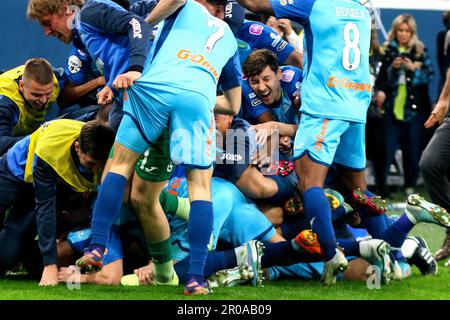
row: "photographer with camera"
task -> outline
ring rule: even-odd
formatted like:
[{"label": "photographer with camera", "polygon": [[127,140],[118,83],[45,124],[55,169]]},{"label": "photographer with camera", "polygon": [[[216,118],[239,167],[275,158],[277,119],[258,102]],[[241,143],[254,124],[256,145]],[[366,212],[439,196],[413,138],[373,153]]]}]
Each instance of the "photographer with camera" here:
[{"label": "photographer with camera", "polygon": [[432,75],[431,64],[424,45],[418,38],[417,33],[416,23],[413,17],[407,14],[402,14],[394,19],[381,61],[380,70],[375,85],[377,92],[376,99],[378,107],[384,109],[382,132],[384,144],[381,148],[385,148],[385,159],[378,159],[381,163],[374,165],[380,172],[376,172],[377,186],[385,186],[390,165],[393,161],[398,144],[402,150],[404,175],[404,191],[408,194],[413,193],[417,181],[419,170],[418,166],[421,152],[425,144],[423,123],[430,114],[431,104],[428,89],[428,84]]}]

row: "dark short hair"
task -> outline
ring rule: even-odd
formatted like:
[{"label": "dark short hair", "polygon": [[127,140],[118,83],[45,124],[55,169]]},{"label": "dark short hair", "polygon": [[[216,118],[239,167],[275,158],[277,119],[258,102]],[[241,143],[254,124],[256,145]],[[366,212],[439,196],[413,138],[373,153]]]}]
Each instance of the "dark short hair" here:
[{"label": "dark short hair", "polygon": [[111,0],[114,2],[119,5],[123,8],[128,11],[130,10],[130,2],[127,0]]},{"label": "dark short hair", "polygon": [[86,123],[82,128],[78,139],[80,146],[80,150],[91,157],[96,160],[107,160],[110,150],[114,142],[115,136],[113,131],[107,123],[98,120],[94,120]]},{"label": "dark short hair", "polygon": [[26,61],[23,74],[23,79],[27,80],[30,79],[42,85],[45,85],[53,82],[53,70],[51,65],[46,59],[40,58],[33,58]]},{"label": "dark short hair", "polygon": [[450,10],[449,10],[445,12],[444,11],[443,18],[443,23],[447,29],[450,29]]},{"label": "dark short hair", "polygon": [[252,52],[246,59],[243,65],[243,72],[246,77],[251,77],[259,75],[268,65],[272,71],[277,72],[279,68],[279,61],[277,56],[271,51],[267,49],[263,49],[261,50],[257,50]]},{"label": "dark short hair", "polygon": [[225,7],[227,5],[228,1],[229,0],[206,0],[207,2],[212,4],[215,5],[220,6],[218,5],[223,6]]}]

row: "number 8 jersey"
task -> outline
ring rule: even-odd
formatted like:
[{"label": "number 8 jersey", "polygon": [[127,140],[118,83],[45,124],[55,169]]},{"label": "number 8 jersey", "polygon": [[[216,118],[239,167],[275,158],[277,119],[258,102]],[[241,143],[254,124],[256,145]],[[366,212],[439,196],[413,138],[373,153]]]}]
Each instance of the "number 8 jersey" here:
[{"label": "number 8 jersey", "polygon": [[300,112],[315,116],[330,119],[337,119],[365,123],[367,110],[370,103],[372,87],[370,79],[369,60],[371,22],[369,11],[356,0],[271,0],[273,10],[277,18],[288,18],[301,24],[305,31],[305,49],[306,54],[303,84],[301,90],[302,104]]}]

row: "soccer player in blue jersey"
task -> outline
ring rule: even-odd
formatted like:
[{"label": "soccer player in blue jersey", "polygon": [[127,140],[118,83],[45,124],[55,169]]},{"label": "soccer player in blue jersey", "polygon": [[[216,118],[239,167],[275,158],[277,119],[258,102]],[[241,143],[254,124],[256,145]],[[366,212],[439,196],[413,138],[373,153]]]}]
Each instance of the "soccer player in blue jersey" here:
[{"label": "soccer player in blue jersey", "polygon": [[80,105],[80,107],[85,107],[97,104],[97,91],[104,87],[106,83],[104,78],[92,62],[92,60],[86,50],[78,49],[74,47],[70,55],[67,60],[67,64],[64,70],[64,75],[66,79],[66,84],[58,97],[58,106],[62,108],[76,104]]},{"label": "soccer player in blue jersey", "polygon": [[235,35],[238,42],[241,63],[243,63],[247,57],[253,50],[266,49],[270,50],[277,55],[279,61],[286,65],[292,65],[300,68],[302,58],[300,53],[290,44],[277,34],[275,30],[268,26],[262,23],[254,21],[245,21],[237,31]]},{"label": "soccer player in blue jersey", "polygon": [[268,49],[275,53],[281,62],[282,64],[295,66],[301,68],[301,62],[302,58],[301,53],[296,50],[292,45],[285,41],[282,37],[278,35],[276,31],[264,24],[256,21],[245,21],[245,9],[234,0],[230,0],[225,8],[225,15],[224,20],[229,25],[235,36],[238,42],[238,46],[241,63],[242,65],[246,58],[253,50]]},{"label": "soccer player in blue jersey", "polygon": [[302,116],[294,146],[294,155],[297,159],[296,170],[299,177],[299,188],[302,193],[305,211],[313,223],[313,229],[318,234],[320,243],[323,248],[326,262],[323,277],[325,284],[334,284],[337,274],[347,268],[348,263],[343,254],[337,250],[335,237],[332,228],[329,209],[323,190],[323,184],[329,167],[333,161],[347,169],[343,176],[349,189],[360,188],[368,193],[364,175],[365,159],[365,148],[364,134],[367,109],[371,98],[371,89],[369,66],[370,29],[371,23],[369,12],[357,0],[345,1],[307,0],[303,1],[293,0],[238,0],[238,2],[251,11],[273,15],[278,18],[287,18],[300,24],[305,28],[306,52],[304,79],[301,90],[302,106],[301,110]]},{"label": "soccer player in blue jersey", "polygon": [[[77,16],[82,19],[77,30],[81,35],[81,39],[94,60],[109,61],[105,55],[116,55],[111,64],[104,64],[104,69],[112,70],[115,78],[107,78],[107,85],[123,93],[125,117],[122,121],[116,139],[113,163],[102,184],[93,214],[92,243],[86,255],[79,261],[79,265],[96,264],[100,266],[111,222],[119,211],[127,178],[133,173],[136,161],[149,145],[157,139],[165,128],[170,127],[172,132],[171,152],[173,161],[191,167],[189,174],[192,222],[189,226],[192,249],[190,279],[186,287],[185,294],[198,294],[207,293],[203,280],[203,268],[212,225],[212,207],[210,201],[210,183],[214,152],[214,128],[213,107],[220,111],[227,111],[240,105],[240,82],[236,81],[229,86],[222,85],[225,97],[233,96],[238,98],[216,100],[216,87],[220,76],[229,84],[240,72],[236,50],[236,44],[229,28],[221,21],[208,14],[204,7],[191,0],[185,1],[161,0],[145,20],[152,26],[166,18],[159,26],[157,35],[149,54],[145,51],[149,36],[149,29],[138,16],[134,16],[108,1],[87,1]],[[149,207],[155,209],[146,217],[145,226],[153,229],[152,237],[159,240],[158,251],[167,251],[169,235],[168,223],[159,206],[159,191],[148,194]],[[68,19],[58,18],[57,14],[49,9],[39,12],[38,8],[39,0],[32,1],[35,13],[28,16],[37,18],[44,25],[46,34],[52,34],[68,42],[72,35],[64,24]],[[128,33],[128,39],[118,38],[116,52],[105,50],[108,39],[98,32],[99,27],[114,34]],[[66,1],[54,0],[61,5],[58,13],[64,15],[68,7]],[[164,264],[167,270],[171,261],[166,254]],[[162,282],[171,282],[172,270],[170,276]],[[104,6],[103,10],[87,10],[95,7],[99,9]],[[127,40],[131,47],[123,45]],[[96,20],[90,20],[91,14]]]},{"label": "soccer player in blue jersey", "polygon": [[[292,66],[279,66],[278,59],[274,53],[266,49],[253,51],[247,58],[243,67],[244,76],[243,87],[243,99],[242,108],[245,119],[254,124],[263,123],[271,121],[281,122],[287,124],[295,125],[294,130],[299,122],[298,101],[303,74],[302,70]],[[295,136],[295,131],[291,128],[291,136]],[[286,135],[286,132],[280,132],[280,135]]]}]

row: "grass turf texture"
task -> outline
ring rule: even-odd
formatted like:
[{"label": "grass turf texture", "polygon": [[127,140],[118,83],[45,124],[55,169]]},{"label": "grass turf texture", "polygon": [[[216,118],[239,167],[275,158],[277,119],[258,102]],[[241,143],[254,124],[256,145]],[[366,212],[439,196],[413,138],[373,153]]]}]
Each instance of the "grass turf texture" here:
[{"label": "grass turf texture", "polygon": [[[400,281],[395,281],[388,285],[384,285],[379,289],[369,290],[364,282],[339,281],[334,287],[324,287],[316,281],[290,280],[281,280],[266,283],[264,288],[254,288],[250,286],[243,286],[231,288],[216,288],[212,296],[186,297],[182,295],[183,287],[138,287],[104,286],[81,284],[80,289],[69,289],[65,283],[54,287],[39,287],[37,281],[22,280],[12,276],[0,278],[0,299],[5,300],[154,300],[339,300],[343,299],[350,300],[409,300],[413,299],[426,300],[450,300],[450,268],[444,266],[444,261],[439,263],[439,274],[435,276],[422,276],[417,268],[413,267],[413,277]],[[430,248],[433,253],[439,248],[445,235],[445,229],[429,224],[422,224],[415,227],[409,235],[419,235],[426,239]],[[404,197],[396,194],[395,198],[400,199]]]}]

